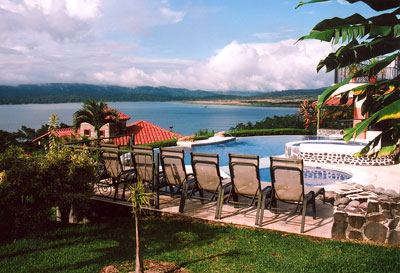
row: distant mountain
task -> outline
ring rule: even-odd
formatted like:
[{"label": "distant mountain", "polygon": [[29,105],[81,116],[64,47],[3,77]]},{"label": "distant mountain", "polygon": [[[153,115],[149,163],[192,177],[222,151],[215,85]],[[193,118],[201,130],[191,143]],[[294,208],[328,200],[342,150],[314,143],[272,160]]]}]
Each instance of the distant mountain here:
[{"label": "distant mountain", "polygon": [[322,93],[326,88],[327,87],[322,87],[324,88],[310,89],[301,89],[289,90],[277,91],[269,92],[257,95],[252,98],[256,98],[261,99],[276,98],[282,98],[299,97],[299,96],[303,97],[305,96],[316,97]]},{"label": "distant mountain", "polygon": [[158,87],[144,86],[133,88],[114,86],[107,86],[84,84],[74,84],[52,83],[50,84],[35,84],[12,86],[0,86],[0,104],[48,103],[82,102],[91,99],[100,100],[109,102],[114,101],[171,101],[194,100],[206,100],[252,98],[274,98],[284,96],[292,96],[308,94],[320,94],[323,89],[307,90],[291,90],[265,93],[261,92],[244,92],[240,91],[216,92],[198,90],[194,91],[186,89],[178,88]]}]

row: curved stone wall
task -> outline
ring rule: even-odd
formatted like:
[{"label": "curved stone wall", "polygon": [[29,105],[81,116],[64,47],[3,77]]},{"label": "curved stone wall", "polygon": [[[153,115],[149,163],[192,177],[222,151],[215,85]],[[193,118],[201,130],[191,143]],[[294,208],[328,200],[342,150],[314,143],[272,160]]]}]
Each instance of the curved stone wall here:
[{"label": "curved stone wall", "polygon": [[385,156],[377,158],[370,158],[366,156],[356,157],[352,155],[362,149],[362,143],[347,144],[343,141],[317,140],[312,140],[310,141],[299,141],[286,143],[285,148],[285,156],[288,158],[300,158],[308,162],[328,164],[343,164],[367,166],[383,166],[397,164],[394,160],[394,156]]}]

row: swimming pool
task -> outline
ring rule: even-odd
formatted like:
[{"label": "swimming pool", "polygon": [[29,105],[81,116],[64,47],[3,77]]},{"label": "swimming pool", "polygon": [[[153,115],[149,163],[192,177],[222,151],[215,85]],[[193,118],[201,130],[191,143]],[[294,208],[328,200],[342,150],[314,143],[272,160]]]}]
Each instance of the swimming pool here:
[{"label": "swimming pool", "polygon": [[[260,157],[260,176],[262,181],[270,181],[269,161],[268,157],[271,156],[283,155],[285,152],[285,144],[289,142],[308,140],[323,140],[328,138],[311,136],[300,136],[268,136],[246,137],[241,137],[229,142],[219,144],[203,145],[185,149],[185,164],[190,166],[190,152],[195,151],[193,152],[215,153],[219,154],[220,164],[223,170],[228,170],[227,166],[229,165],[229,153],[233,153],[257,155]],[[353,176],[347,173],[335,170],[318,168],[306,166],[304,170],[304,174],[305,184],[311,186],[322,186],[349,179]]]}]

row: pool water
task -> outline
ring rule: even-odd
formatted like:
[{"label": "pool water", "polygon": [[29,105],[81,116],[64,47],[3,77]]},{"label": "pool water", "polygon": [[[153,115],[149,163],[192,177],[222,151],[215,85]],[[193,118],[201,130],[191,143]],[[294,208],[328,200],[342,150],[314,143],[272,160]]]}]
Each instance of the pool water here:
[{"label": "pool water", "polygon": [[228,154],[231,153],[257,155],[261,158],[272,156],[283,155],[285,152],[285,145],[287,142],[317,139],[313,136],[259,136],[255,137],[241,137],[229,142],[218,144],[195,146],[191,149],[186,149],[185,160],[185,164],[190,164],[190,152],[195,151],[193,152],[215,153],[219,154],[220,166],[228,166],[229,162],[229,158]]},{"label": "pool water", "polygon": [[[313,136],[260,136],[256,137],[241,137],[229,142],[224,143],[199,146],[195,146],[190,149],[185,149],[185,164],[190,166],[190,152],[195,151],[193,152],[215,153],[219,154],[220,166],[223,167],[229,165],[229,153],[257,155],[260,157],[260,177],[262,181],[270,181],[269,160],[264,159],[270,156],[274,156],[283,155],[285,152],[285,144],[288,142],[306,140],[310,140],[327,139]],[[304,180],[306,185],[311,186],[322,186],[349,179],[351,175],[347,173],[335,170],[312,167],[305,166],[304,171]]]}]

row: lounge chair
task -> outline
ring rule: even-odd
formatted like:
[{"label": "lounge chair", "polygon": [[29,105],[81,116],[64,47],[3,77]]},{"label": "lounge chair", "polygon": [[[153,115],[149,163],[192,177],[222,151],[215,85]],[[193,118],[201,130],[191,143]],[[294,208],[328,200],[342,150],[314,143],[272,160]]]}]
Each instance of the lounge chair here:
[{"label": "lounge chair", "polygon": [[[251,155],[233,154],[229,154],[229,166],[232,183],[232,190],[227,203],[233,203],[236,205],[241,205],[254,206],[257,202],[257,208],[255,224],[261,226],[263,219],[265,204],[266,200],[266,196],[270,196],[271,190],[271,185],[262,185],[260,180],[259,165],[259,156]],[[239,202],[239,197],[244,197],[251,200],[251,202]],[[232,196],[233,201],[230,200]]]},{"label": "lounge chair", "polygon": [[[191,152],[191,163],[195,179],[195,182],[187,198],[195,198],[203,200],[216,201],[216,208],[215,219],[221,219],[221,212],[222,204],[229,195],[232,183],[227,179],[223,180],[220,174],[219,163],[219,158],[217,154]],[[186,194],[182,194],[180,207],[179,211],[182,213],[184,209]],[[203,193],[210,193],[212,197],[205,197]],[[200,196],[195,196],[194,193],[198,191]]]},{"label": "lounge chair", "polygon": [[270,169],[272,186],[271,203],[271,210],[277,210],[277,200],[296,205],[295,213],[299,208],[302,212],[301,233],[304,233],[305,217],[308,203],[312,205],[314,220],[316,217],[316,212],[315,199],[318,194],[323,194],[323,203],[325,199],[325,192],[324,188],[310,187],[305,187],[303,173],[303,159],[290,159],[278,157],[270,157],[270,163],[271,161]]},{"label": "lounge chair", "polygon": [[[101,150],[101,156],[104,166],[105,171],[107,176],[99,181],[97,183],[97,188],[101,194],[102,190],[108,187],[114,187],[115,189],[114,196],[114,200],[116,200],[118,195],[119,187],[122,184],[124,184],[123,191],[121,199],[124,200],[125,193],[126,187],[126,183],[133,183],[136,176],[134,171],[130,170],[124,171],[120,158],[119,151],[114,149],[107,148]],[[111,178],[111,184],[106,182]]]},{"label": "lounge chair", "polygon": [[155,203],[154,205],[157,210],[159,207],[159,188],[158,184],[159,178],[158,153],[156,161],[154,158],[154,149],[151,147],[133,145],[131,157],[133,161],[134,168],[136,172],[137,180],[144,184],[146,191],[151,191],[154,195],[152,199]]},{"label": "lounge chair", "polygon": [[[160,184],[159,188],[167,188],[166,192],[174,196],[178,194],[182,194],[185,182],[189,184],[194,183],[194,177],[192,173],[187,174],[184,162],[184,150],[181,148],[160,148],[160,159],[162,167],[163,175]],[[187,185],[186,188],[187,189],[189,185]]]}]

